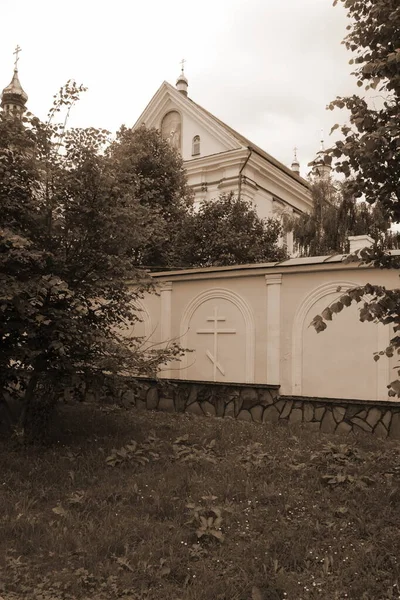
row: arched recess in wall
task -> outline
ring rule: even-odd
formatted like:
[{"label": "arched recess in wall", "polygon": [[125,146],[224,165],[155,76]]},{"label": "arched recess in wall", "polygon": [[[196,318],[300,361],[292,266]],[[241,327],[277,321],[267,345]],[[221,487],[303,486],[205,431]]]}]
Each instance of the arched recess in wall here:
[{"label": "arched recess in wall", "polygon": [[167,140],[172,147],[181,152],[182,142],[182,117],[180,113],[175,109],[174,109],[167,112],[162,119],[161,124],[161,134],[163,138]]},{"label": "arched recess in wall", "polygon": [[[196,310],[204,303],[209,300],[213,300],[222,299],[232,303],[239,311],[243,318],[245,326],[245,383],[250,383],[254,382],[255,355],[255,320],[251,308],[243,298],[230,290],[223,288],[215,288],[203,292],[190,301],[184,310],[182,316],[180,330],[180,342],[182,347],[187,347],[187,342],[190,322]],[[190,354],[184,357],[182,361],[183,373],[190,361]]]},{"label": "arched recess in wall", "polygon": [[305,319],[312,306],[316,304],[321,298],[334,294],[340,286],[342,291],[338,292],[338,296],[346,291],[359,285],[357,283],[346,281],[334,281],[317,287],[304,298],[295,315],[293,323],[292,338],[292,395],[302,395],[303,355],[303,332]]}]

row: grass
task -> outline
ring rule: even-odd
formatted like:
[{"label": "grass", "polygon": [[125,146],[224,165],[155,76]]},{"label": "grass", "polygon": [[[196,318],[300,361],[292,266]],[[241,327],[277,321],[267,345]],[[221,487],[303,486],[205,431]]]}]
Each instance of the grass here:
[{"label": "grass", "polygon": [[400,534],[400,443],[376,440],[371,436],[345,438],[312,433],[300,428],[259,426],[231,419],[201,418],[194,416],[78,406],[62,408],[48,448],[24,448],[2,441],[0,457],[0,599],[67,600],[87,599],[106,600],[304,600],[387,600],[400,598]]}]

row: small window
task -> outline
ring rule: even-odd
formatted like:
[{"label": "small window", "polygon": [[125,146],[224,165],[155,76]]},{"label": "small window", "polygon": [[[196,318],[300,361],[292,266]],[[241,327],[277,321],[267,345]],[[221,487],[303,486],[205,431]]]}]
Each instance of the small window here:
[{"label": "small window", "polygon": [[196,135],[193,139],[192,144],[192,156],[199,155],[200,153],[200,136]]}]

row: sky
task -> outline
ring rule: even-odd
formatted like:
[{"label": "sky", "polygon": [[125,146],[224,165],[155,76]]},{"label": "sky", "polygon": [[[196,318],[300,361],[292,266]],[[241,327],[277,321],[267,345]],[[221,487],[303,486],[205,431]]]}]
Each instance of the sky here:
[{"label": "sky", "polygon": [[296,145],[303,177],[309,170],[308,164],[319,149],[322,129],[327,147],[333,141],[328,135],[333,124],[347,120],[344,111],[328,111],[325,106],[337,96],[353,94],[357,90],[355,77],[351,77],[350,54],[341,42],[346,34],[347,16],[341,4],[333,7],[332,0],[180,0],[95,0],[70,0],[66,2],[43,0],[0,0],[0,91],[11,81],[14,61],[13,53],[17,43],[22,49],[18,64],[20,81],[29,98],[28,109],[44,120],[51,105],[53,96],[68,79],[73,79],[89,88],[74,109],[69,122],[70,126],[104,128],[114,133],[121,125],[132,126],[164,80],[174,85],[180,72],[180,60],[185,59],[185,74],[189,82],[189,97],[286,165],[290,165]]}]

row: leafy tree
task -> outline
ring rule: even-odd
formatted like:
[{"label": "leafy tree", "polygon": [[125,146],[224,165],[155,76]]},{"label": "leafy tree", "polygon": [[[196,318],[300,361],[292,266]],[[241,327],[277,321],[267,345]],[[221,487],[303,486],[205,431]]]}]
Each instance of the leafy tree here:
[{"label": "leafy tree", "polygon": [[279,221],[274,219],[261,219],[250,202],[235,197],[233,193],[222,195],[216,200],[208,200],[201,203],[197,211],[188,212],[183,226],[177,233],[177,237],[175,241],[175,263],[181,266],[196,267],[219,266],[282,260],[287,256],[286,251],[279,244],[282,227]]},{"label": "leafy tree", "polygon": [[182,227],[187,213],[193,203],[193,192],[188,185],[181,155],[164,140],[156,129],[148,129],[144,126],[134,131],[123,126],[117,134],[117,139],[106,152],[120,193],[135,200],[142,213],[141,219],[142,225],[141,238],[136,249],[136,260],[138,264],[159,267],[167,266],[171,261],[173,241],[176,231]]},{"label": "leafy tree", "polygon": [[331,103],[330,108],[346,108],[350,113],[350,123],[340,128],[343,135],[330,152],[338,161],[336,169],[347,177],[352,176],[351,188],[356,198],[363,196],[369,204],[379,203],[386,209],[395,221],[400,220],[400,27],[400,7],[397,0],[341,0],[347,10],[351,22],[348,26],[349,33],[344,41],[347,48],[357,55],[349,62],[358,66],[354,73],[359,87],[378,92],[369,93],[370,98],[355,95],[344,98],[339,97]]},{"label": "leafy tree", "polygon": [[[367,202],[380,208],[386,218],[391,218],[395,223],[400,221],[400,8],[398,0],[341,0],[348,11],[351,22],[348,27],[349,33],[344,42],[349,49],[357,55],[350,62],[358,65],[355,74],[359,88],[367,90],[379,90],[379,98],[368,98],[355,95],[345,98],[337,98],[329,107],[347,108],[350,113],[350,123],[341,128],[343,139],[338,141],[329,153],[338,159],[336,169],[351,178],[350,189],[356,197],[364,196]],[[400,289],[388,290],[382,286],[368,284],[349,291],[315,317],[312,323],[317,331],[323,331],[332,317],[354,302],[361,304],[360,321],[379,322],[393,327],[394,334],[388,347],[375,354],[376,361],[383,355],[390,356],[400,353]],[[380,268],[400,268],[399,257],[388,254],[380,246],[365,250],[350,258]],[[388,394],[400,396],[400,381],[394,380]]]},{"label": "leafy tree", "polygon": [[158,365],[180,354],[180,349],[173,343],[167,348],[145,350],[139,338],[126,336],[121,330],[139,319],[134,302],[151,284],[145,270],[138,268],[138,248],[144,243],[143,230],[148,237],[152,232],[150,226],[143,227],[151,208],[137,198],[138,190],[121,184],[121,172],[104,151],[108,141],[107,132],[90,128],[70,130],[53,122],[53,118],[62,107],[70,109],[82,90],[70,82],[56,98],[46,124],[28,115],[24,123],[0,116],[0,380],[3,403],[7,395],[18,394],[22,403],[19,425],[26,437],[36,436],[46,424],[50,412],[63,388],[76,378],[85,380],[107,373],[154,373]]},{"label": "leafy tree", "polygon": [[383,248],[397,247],[398,241],[398,234],[389,231],[390,223],[379,204],[371,207],[365,202],[357,202],[353,195],[347,183],[340,183],[325,179],[315,179],[311,185],[311,191],[313,202],[313,211],[292,218],[285,223],[285,230],[293,230],[294,241],[299,251],[301,256],[316,256],[337,253],[347,253],[349,249],[348,236],[364,234],[368,234]]}]

